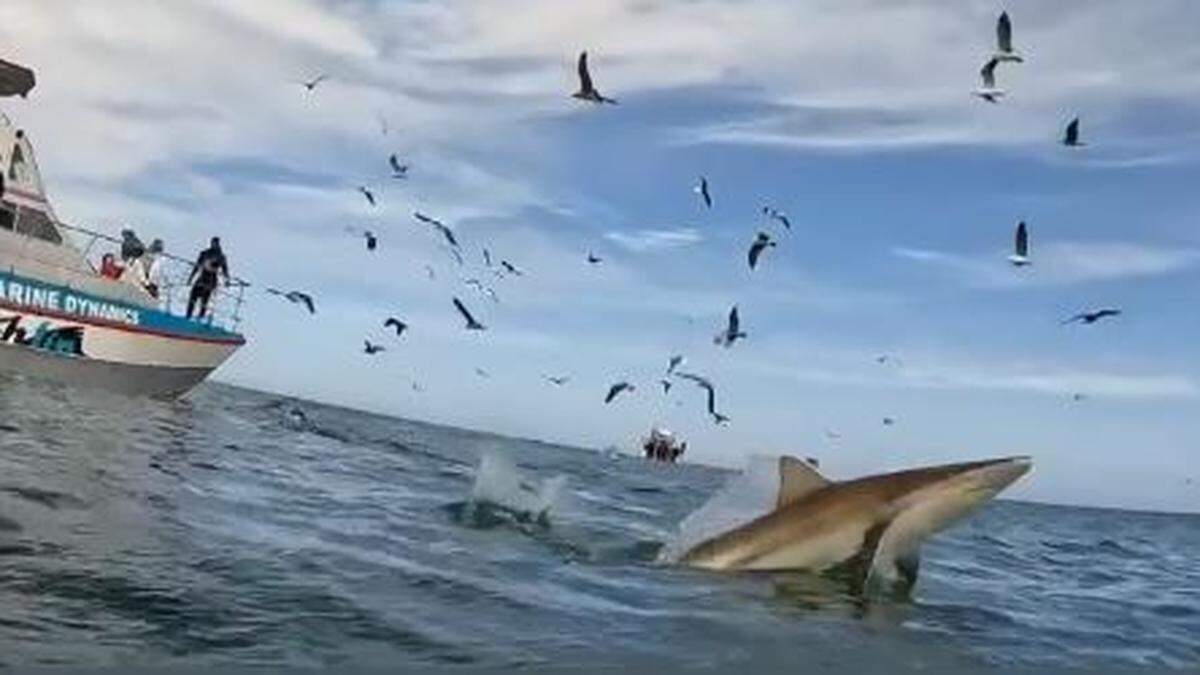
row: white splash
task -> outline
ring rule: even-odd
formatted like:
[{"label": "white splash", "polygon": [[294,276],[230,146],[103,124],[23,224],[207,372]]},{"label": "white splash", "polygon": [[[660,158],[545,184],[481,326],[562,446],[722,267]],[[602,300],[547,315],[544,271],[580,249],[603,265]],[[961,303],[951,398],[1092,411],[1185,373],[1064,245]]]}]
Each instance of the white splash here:
[{"label": "white splash", "polygon": [[558,502],[568,479],[563,474],[543,481],[538,487],[525,480],[510,457],[499,451],[491,451],[482,455],[470,496],[473,503],[485,503],[503,508],[518,514],[526,514],[535,518],[545,518]]},{"label": "white splash", "polygon": [[675,563],[688,551],[700,543],[751,521],[773,510],[777,499],[780,481],[778,456],[752,456],[742,473],[732,478],[704,504],[685,518],[679,525],[677,533],[663,548],[659,556],[660,562]]}]

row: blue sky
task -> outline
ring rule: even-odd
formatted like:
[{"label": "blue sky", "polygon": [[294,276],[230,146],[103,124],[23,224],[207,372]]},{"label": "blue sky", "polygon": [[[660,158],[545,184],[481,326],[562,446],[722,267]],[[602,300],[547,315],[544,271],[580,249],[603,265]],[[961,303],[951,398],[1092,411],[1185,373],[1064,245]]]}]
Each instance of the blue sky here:
[{"label": "blue sky", "polygon": [[[737,467],[748,453],[784,452],[819,456],[830,475],[841,477],[916,464],[1013,453],[1034,454],[1038,467],[1012,494],[1045,501],[1184,510],[1200,505],[1197,465],[1200,315],[1192,307],[1200,274],[1200,236],[1197,232],[1200,48],[1192,38],[1200,6],[1179,1],[1007,3],[1026,64],[999,67],[1004,103],[992,107],[970,96],[993,42],[996,2],[616,2],[174,2],[115,0],[102,6],[46,0],[0,7],[5,56],[37,68],[40,84],[28,101],[5,103],[5,111],[29,131],[60,218],[113,231],[126,222],[188,254],[219,233],[236,272],[257,283],[311,291],[318,300],[316,318],[266,295],[253,295],[243,327],[250,342],[218,375],[222,380],[409,417],[579,445],[632,447],[653,423],[672,427],[690,439],[692,460]],[[665,397],[656,382],[672,352],[715,381],[729,427],[715,427],[703,411],[703,392],[682,381]],[[482,246],[528,272],[495,282],[499,305],[461,284],[482,271]],[[597,86],[621,105],[594,108],[573,100],[575,55],[589,48]],[[440,217],[458,232],[469,265],[458,269],[412,210]],[[1029,221],[1035,265],[1018,272],[1004,262],[1017,219]],[[750,338],[725,351],[710,341],[735,302]],[[1088,327],[1058,325],[1077,310],[1108,305],[1125,308],[1119,320]],[[751,274],[744,252],[758,229],[771,229],[781,242]],[[448,300],[461,296],[490,328],[482,334],[464,332]],[[1080,114],[1088,147],[1070,151],[1056,144],[1066,120]],[[398,344],[381,329],[388,314],[407,318],[413,330]],[[624,378],[639,384],[638,392],[604,407],[607,386]],[[765,203],[787,212],[796,227],[782,232],[759,214]],[[705,211],[690,189],[701,173],[710,179],[715,205]],[[413,165],[407,182],[387,178],[391,151]],[[381,247],[370,255],[346,227],[371,228]],[[387,344],[390,351],[370,360],[359,350],[364,336]],[[319,73],[331,76],[310,96],[295,82]],[[371,185],[381,204],[371,209],[354,189]],[[562,389],[543,382],[542,374],[573,376]],[[589,250],[605,263],[587,266]]]}]

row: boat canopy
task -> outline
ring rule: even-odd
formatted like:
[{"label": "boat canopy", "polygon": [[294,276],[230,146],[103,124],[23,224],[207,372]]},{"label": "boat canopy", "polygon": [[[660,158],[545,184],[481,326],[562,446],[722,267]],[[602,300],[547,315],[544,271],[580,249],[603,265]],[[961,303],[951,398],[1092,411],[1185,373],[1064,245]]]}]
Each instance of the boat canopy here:
[{"label": "boat canopy", "polygon": [[17,96],[26,97],[29,92],[35,85],[35,75],[31,69],[0,59],[0,97],[6,97]]}]

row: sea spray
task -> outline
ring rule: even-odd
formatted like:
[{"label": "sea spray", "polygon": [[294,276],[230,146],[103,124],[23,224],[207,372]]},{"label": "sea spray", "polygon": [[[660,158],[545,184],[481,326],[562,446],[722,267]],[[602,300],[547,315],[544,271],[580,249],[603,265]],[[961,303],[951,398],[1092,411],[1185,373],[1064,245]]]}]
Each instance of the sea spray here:
[{"label": "sea spray", "polygon": [[499,509],[509,513],[521,522],[535,522],[548,527],[551,512],[559,500],[567,481],[566,476],[560,475],[543,481],[540,486],[536,486],[524,478],[509,456],[499,451],[490,451],[482,456],[475,477],[466,511],[471,520],[477,520],[481,509],[492,511]]}]

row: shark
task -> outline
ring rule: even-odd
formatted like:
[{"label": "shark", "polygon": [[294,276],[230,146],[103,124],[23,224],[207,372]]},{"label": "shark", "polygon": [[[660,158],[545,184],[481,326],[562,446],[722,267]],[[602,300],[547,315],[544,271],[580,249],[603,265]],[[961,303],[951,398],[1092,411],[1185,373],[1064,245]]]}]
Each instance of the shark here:
[{"label": "shark", "polygon": [[778,461],[779,486],[774,508],[764,515],[709,538],[682,553],[677,562],[690,567],[712,570],[776,571],[801,570],[848,577],[856,592],[867,595],[890,591],[900,595],[909,595],[916,583],[920,564],[919,551],[922,542],[969,515],[1032,469],[1031,457],[1017,456],[913,469],[838,482],[827,479],[812,465],[792,456],[781,456]]}]

